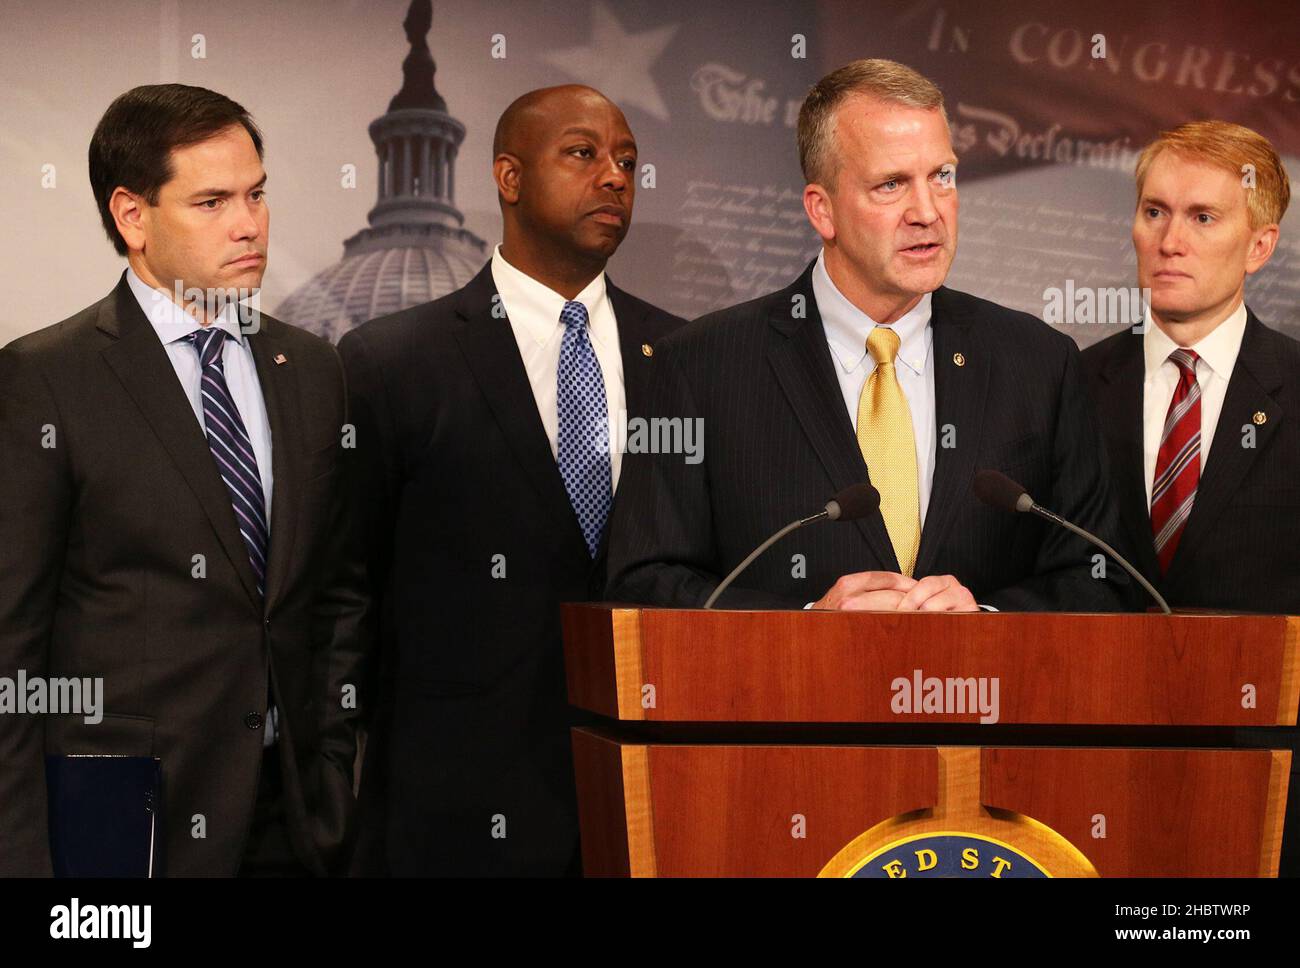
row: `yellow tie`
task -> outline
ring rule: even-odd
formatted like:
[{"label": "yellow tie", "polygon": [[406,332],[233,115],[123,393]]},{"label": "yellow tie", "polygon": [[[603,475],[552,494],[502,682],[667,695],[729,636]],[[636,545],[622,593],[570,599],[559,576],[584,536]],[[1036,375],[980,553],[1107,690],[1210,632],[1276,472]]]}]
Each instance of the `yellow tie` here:
[{"label": "yellow tie", "polygon": [[914,433],[907,401],[898,382],[894,361],[900,345],[900,338],[889,326],[876,326],[868,336],[867,347],[877,365],[864,385],[858,404],[857,437],[872,483],[881,494],[881,512],[903,574],[912,576],[920,538],[919,495]]}]

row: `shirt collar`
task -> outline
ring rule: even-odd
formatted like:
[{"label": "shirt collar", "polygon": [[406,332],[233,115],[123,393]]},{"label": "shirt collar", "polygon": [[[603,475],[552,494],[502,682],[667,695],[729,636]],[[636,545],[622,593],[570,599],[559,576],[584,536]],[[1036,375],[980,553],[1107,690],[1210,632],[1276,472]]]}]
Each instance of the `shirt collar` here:
[{"label": "shirt collar", "polygon": [[[491,262],[493,279],[513,326],[521,327],[529,338],[540,344],[547,342],[562,325],[560,315],[567,301],[565,297],[510,264],[501,253],[501,245],[496,245]],[[605,276],[602,271],[572,301],[583,303],[588,312],[589,328],[591,319],[607,297]]]},{"label": "shirt collar", "polygon": [[[1244,301],[1218,325],[1199,341],[1188,348],[1196,352],[1199,358],[1216,374],[1225,380],[1230,379],[1244,336],[1247,319],[1247,313]],[[1169,356],[1179,346],[1152,320],[1149,307],[1146,313],[1146,331],[1144,335],[1144,355],[1147,374],[1155,372],[1167,361]]]},{"label": "shirt collar", "polygon": [[[156,290],[141,280],[129,266],[126,272],[128,285],[161,342],[165,345],[184,339],[194,332],[204,329],[197,319],[178,306],[165,290]],[[238,343],[243,343],[243,334],[238,322],[234,305],[227,303],[211,325],[226,332]]]},{"label": "shirt collar", "polygon": [[[868,353],[866,343],[868,335],[879,324],[853,304],[838,290],[825,267],[824,249],[819,255],[812,273],[813,292],[832,354],[846,374],[860,367]],[[928,358],[931,335],[929,324],[931,316],[932,293],[925,293],[915,306],[889,326],[901,340],[896,360],[920,376],[924,373]]]}]

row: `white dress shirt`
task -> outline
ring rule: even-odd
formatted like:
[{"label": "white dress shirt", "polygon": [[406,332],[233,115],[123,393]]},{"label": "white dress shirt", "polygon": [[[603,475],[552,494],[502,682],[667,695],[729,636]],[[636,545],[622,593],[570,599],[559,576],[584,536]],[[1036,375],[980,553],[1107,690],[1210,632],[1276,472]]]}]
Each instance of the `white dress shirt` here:
[{"label": "white dress shirt", "polygon": [[[1186,348],[1197,352],[1196,375],[1200,388],[1201,427],[1200,464],[1203,475],[1231,376],[1245,332],[1247,313],[1243,302],[1217,326],[1197,343]],[[1167,357],[1179,346],[1153,322],[1148,309],[1144,339],[1145,375],[1143,393],[1143,442],[1145,489],[1149,509],[1159,446],[1168,409],[1179,380],[1179,368]]]},{"label": "white dress shirt", "polygon": [[[250,438],[264,494],[266,518],[269,529],[272,512],[272,443],[268,416],[250,344],[241,332],[234,305],[227,304],[219,317],[210,324],[234,336],[223,343],[223,369],[229,391]],[[127,281],[136,299],[163,345],[181,386],[206,437],[202,403],[201,382],[202,372],[197,350],[185,339],[188,335],[203,328],[197,320],[175,303],[169,294],[162,290],[153,290],[128,267]],[[265,718],[263,745],[270,746],[277,737],[278,710],[271,706]]]},{"label": "white dress shirt", "polygon": [[[894,367],[909,410],[915,439],[920,519],[923,528],[933,482],[936,440],[936,411],[934,369],[930,362],[933,337],[931,325],[931,293],[925,293],[915,307],[889,326],[901,340]],[[856,433],[859,401],[862,390],[877,364],[866,348],[868,335],[879,324],[855,306],[838,290],[825,268],[824,251],[819,255],[812,274],[812,286],[847,411]]]},{"label": "white dress shirt", "polygon": [[[272,465],[272,443],[268,416],[250,345],[240,329],[234,306],[228,304],[212,325],[232,335],[223,345],[223,368],[228,388],[251,441],[264,494],[268,527],[271,521],[273,484]],[[174,302],[168,293],[150,288],[128,267],[127,279],[133,293],[163,345],[200,426],[205,433],[201,389],[201,368],[197,351],[185,338],[204,327]]]},{"label": "white dress shirt", "polygon": [[[493,279],[512,329],[553,455],[558,457],[558,367],[565,326],[559,318],[567,299],[511,265],[502,255],[499,244],[494,251],[491,263]],[[618,419],[626,406],[622,361],[616,317],[606,290],[605,277],[602,272],[574,298],[587,308],[589,337],[601,369],[605,390],[610,432],[611,484],[617,489],[625,440],[618,438],[627,421]]]}]

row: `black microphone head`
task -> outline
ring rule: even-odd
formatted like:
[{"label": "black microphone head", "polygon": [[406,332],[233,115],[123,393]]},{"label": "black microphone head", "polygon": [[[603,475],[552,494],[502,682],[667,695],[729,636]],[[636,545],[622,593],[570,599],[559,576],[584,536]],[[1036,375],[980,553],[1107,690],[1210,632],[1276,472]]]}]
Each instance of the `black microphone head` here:
[{"label": "black microphone head", "polygon": [[826,511],[830,520],[855,520],[869,515],[880,506],[880,494],[875,487],[866,483],[859,483],[846,488],[837,494],[826,506]]},{"label": "black microphone head", "polygon": [[1012,512],[1028,511],[1033,505],[1033,501],[1023,487],[998,471],[985,469],[976,472],[973,483],[973,492],[980,501],[990,506]]}]

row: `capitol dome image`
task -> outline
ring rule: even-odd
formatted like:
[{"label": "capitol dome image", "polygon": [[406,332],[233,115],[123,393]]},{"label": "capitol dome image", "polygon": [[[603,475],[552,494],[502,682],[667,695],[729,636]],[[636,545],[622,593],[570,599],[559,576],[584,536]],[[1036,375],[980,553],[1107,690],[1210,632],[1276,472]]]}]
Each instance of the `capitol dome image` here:
[{"label": "capitol dome image", "polygon": [[336,343],[344,333],[370,319],[429,301],[463,287],[482,267],[487,257],[486,242],[463,227],[465,218],[455,204],[455,161],[466,130],[462,123],[447,113],[447,104],[434,87],[435,64],[425,39],[432,25],[432,0],[413,0],[403,25],[411,48],[403,63],[403,86],[389,104],[387,112],[369,124],[369,134],[375,146],[379,169],[377,201],[368,216],[369,225],[346,240],[342,260],[322,271],[282,301],[274,315]]}]

